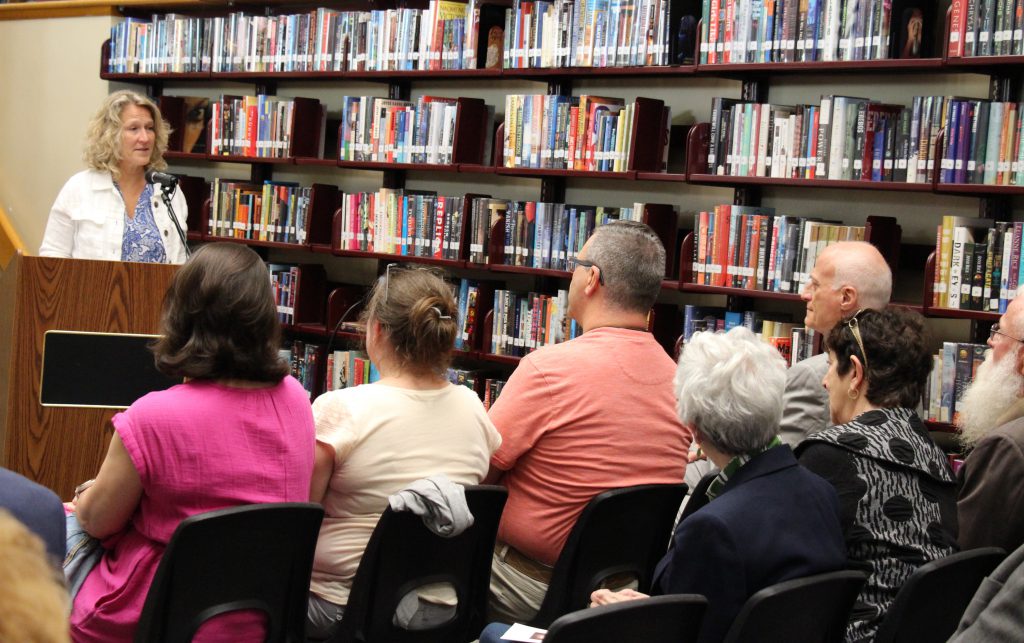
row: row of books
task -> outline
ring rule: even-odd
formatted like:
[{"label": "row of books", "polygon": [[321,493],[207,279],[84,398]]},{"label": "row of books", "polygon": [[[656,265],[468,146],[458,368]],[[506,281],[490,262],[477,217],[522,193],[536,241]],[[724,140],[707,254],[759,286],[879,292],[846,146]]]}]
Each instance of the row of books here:
[{"label": "row of books", "polygon": [[1024,2],[1020,0],[952,0],[951,4],[948,52],[949,57],[1004,55],[1024,55]]},{"label": "row of books", "polygon": [[891,32],[892,4],[889,0],[759,0],[740,2],[725,0],[704,0],[700,41],[700,64],[822,61],[845,60],[871,60],[888,58]]},{"label": "row of books", "polygon": [[636,202],[632,207],[595,206],[496,199],[488,197],[476,197],[470,201],[469,258],[470,263],[489,263],[488,242],[493,227],[500,222],[503,230],[503,264],[558,270],[566,270],[567,262],[576,256],[596,227],[617,220],[642,220],[645,204]]},{"label": "row of books", "polygon": [[298,14],[274,15],[251,15],[241,11],[210,18],[191,17],[174,14],[154,15],[151,20],[128,18],[111,28],[111,53],[108,70],[113,73],[348,71],[475,69],[480,6],[476,0],[465,3],[446,0],[431,0],[427,9],[404,8],[368,11],[341,11],[325,8]]},{"label": "row of books", "polygon": [[261,94],[254,96],[224,96],[210,105],[211,112],[208,133],[210,144],[210,153],[216,155],[235,155],[264,158],[284,158],[290,155],[294,114],[294,101],[286,98]]},{"label": "row of books", "polygon": [[303,386],[311,400],[327,389],[325,384],[331,381],[330,375],[331,361],[329,356],[325,365],[324,346],[295,339],[283,347],[279,352],[280,357],[290,366],[290,374]]},{"label": "row of books", "polygon": [[504,167],[546,168],[591,171],[624,171],[629,169],[630,154],[634,141],[636,103],[626,104],[624,99],[584,95],[577,97],[557,95],[532,95],[510,94],[506,96],[503,149]]},{"label": "row of books", "polygon": [[434,192],[386,188],[373,192],[346,193],[342,195],[340,234],[339,249],[454,260],[460,259],[464,197],[438,195]]},{"label": "row of books", "polygon": [[291,325],[294,321],[295,309],[300,271],[298,266],[285,264],[267,263],[271,283],[274,293],[278,320],[285,325]]},{"label": "row of books", "polygon": [[1021,244],[1024,222],[994,222],[990,220],[948,216],[944,216],[942,224],[937,228],[935,257],[935,269],[932,304],[937,307],[1005,313],[1009,303],[1015,297],[1024,274],[1024,262],[1020,262]]},{"label": "row of books", "polygon": [[928,420],[947,423],[956,423],[959,419],[959,405],[967,389],[973,380],[978,367],[983,363],[987,346],[982,344],[943,342],[942,350],[933,356],[933,368],[926,385],[922,407]]},{"label": "row of books", "polygon": [[188,73],[208,71],[211,63],[210,44],[210,18],[172,14],[154,14],[149,21],[139,18],[127,18],[111,27],[111,48],[107,71],[111,73]]},{"label": "row of books", "polygon": [[210,194],[211,206],[206,233],[213,236],[285,243],[305,243],[307,236],[312,187],[300,187],[297,183],[267,180],[261,185],[252,183],[228,181],[215,176],[211,184]]},{"label": "row of books", "polygon": [[794,323],[789,315],[778,313],[764,313],[752,310],[734,311],[719,307],[701,306],[686,304],[684,308],[684,318],[681,337],[684,346],[688,343],[694,333],[707,331],[711,332],[726,331],[738,326],[743,326],[758,336],[764,341],[776,347],[790,366],[811,355],[813,347],[813,330],[808,331]]},{"label": "row of books", "polygon": [[669,0],[516,0],[514,7],[506,12],[506,25],[504,33],[503,65],[506,69],[530,68],[645,66],[669,64]]},{"label": "row of books", "polygon": [[414,163],[451,164],[459,99],[420,95],[416,102],[368,96],[344,96],[343,100],[341,125],[339,135],[339,159],[346,161],[362,161]]},{"label": "row of books", "polygon": [[371,361],[365,351],[357,350],[335,350],[327,358],[325,373],[325,390],[330,391],[371,383],[380,379],[380,375],[376,365]]},{"label": "row of books", "polygon": [[1021,103],[949,97],[943,104],[945,139],[939,179],[941,183],[963,183],[993,185],[1024,185],[1024,148],[1021,144],[1024,121],[1021,117]]},{"label": "row of books", "polygon": [[[940,178],[946,182],[966,182],[969,174],[982,181],[1015,181],[1015,171],[1024,169],[1024,160],[1017,162],[1019,122],[1015,103],[991,103],[946,96],[915,96],[911,106],[884,104],[858,97],[822,95],[820,103],[794,106],[754,103],[719,97],[713,98],[707,172],[717,175],[920,183],[930,182],[934,172],[941,169]],[[936,157],[935,142],[943,128],[957,135],[948,137],[941,159]],[[992,112],[987,125],[978,121]],[[971,110],[975,103],[986,105],[984,109]]]},{"label": "row of books", "polygon": [[576,322],[567,316],[568,304],[568,290],[559,290],[555,296],[536,293],[520,293],[497,288],[494,292],[492,331],[490,352],[497,355],[522,356],[539,347],[572,339],[581,332]]},{"label": "row of books", "polygon": [[865,240],[864,226],[848,226],[813,218],[776,215],[773,208],[723,204],[715,207],[713,211],[700,211],[694,217],[693,282],[702,285],[788,293],[798,293],[809,278],[817,257],[828,245],[841,241]]}]

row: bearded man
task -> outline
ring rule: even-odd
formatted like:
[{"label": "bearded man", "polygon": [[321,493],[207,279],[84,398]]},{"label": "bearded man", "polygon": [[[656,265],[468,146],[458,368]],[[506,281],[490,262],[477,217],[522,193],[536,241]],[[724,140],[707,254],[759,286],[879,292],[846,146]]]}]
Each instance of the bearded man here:
[{"label": "bearded man", "polygon": [[996,545],[1011,553],[1024,543],[1024,454],[1024,350],[1024,295],[1014,299],[1000,319],[991,329],[985,360],[961,402],[960,411],[961,440],[966,448],[972,448],[960,472],[960,487],[958,495],[959,543],[962,549]]}]

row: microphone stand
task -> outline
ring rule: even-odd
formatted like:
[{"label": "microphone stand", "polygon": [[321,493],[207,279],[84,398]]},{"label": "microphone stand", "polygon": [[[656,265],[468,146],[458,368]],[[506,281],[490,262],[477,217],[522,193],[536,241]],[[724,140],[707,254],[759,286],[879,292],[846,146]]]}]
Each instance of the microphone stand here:
[{"label": "microphone stand", "polygon": [[172,222],[176,230],[186,254],[186,258],[190,257],[192,253],[188,245],[185,233],[178,220],[171,201],[171,196],[177,187],[176,184],[169,185],[162,183],[154,183],[160,190],[162,200],[168,210]]},{"label": "microphone stand", "polygon": [[365,296],[360,298],[347,309],[341,316],[331,332],[327,346],[325,355],[330,356],[333,345],[340,328],[342,324],[353,310],[361,304],[365,298]]}]

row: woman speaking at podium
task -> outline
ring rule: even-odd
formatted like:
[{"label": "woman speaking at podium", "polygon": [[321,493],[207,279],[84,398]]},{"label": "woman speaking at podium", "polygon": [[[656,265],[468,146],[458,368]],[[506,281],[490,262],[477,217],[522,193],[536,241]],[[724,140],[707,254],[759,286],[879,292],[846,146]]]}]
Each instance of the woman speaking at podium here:
[{"label": "woman speaking at podium", "polygon": [[[84,159],[90,168],[71,177],[61,190],[51,210],[39,253],[41,256],[160,263],[184,263],[186,256],[185,249],[166,206],[159,197],[156,187],[146,181],[146,171],[166,169],[163,154],[167,147],[169,129],[156,105],[147,97],[123,89],[109,95],[89,125],[84,155]],[[180,190],[175,190],[171,203],[183,230],[187,218],[187,205]]]}]

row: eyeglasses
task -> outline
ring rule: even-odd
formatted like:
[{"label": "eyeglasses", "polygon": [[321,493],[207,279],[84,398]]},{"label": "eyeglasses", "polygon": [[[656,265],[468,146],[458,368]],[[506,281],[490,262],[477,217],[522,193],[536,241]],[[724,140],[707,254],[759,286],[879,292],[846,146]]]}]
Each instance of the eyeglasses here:
[{"label": "eyeglasses", "polygon": [[847,327],[849,327],[859,347],[864,363],[864,371],[867,371],[868,367],[868,361],[859,326],[858,316],[866,309],[860,309],[851,317],[843,322]]},{"label": "eyeglasses", "polygon": [[1024,343],[1024,340],[1016,338],[1000,330],[1000,326],[998,322],[990,327],[989,339],[994,341],[994,336],[998,334],[1017,342]]},{"label": "eyeglasses", "polygon": [[577,258],[571,258],[567,260],[567,268],[570,272],[574,271],[576,267],[591,268],[598,268],[599,283],[603,286],[605,285],[604,274],[600,266],[593,262],[588,260]]}]

